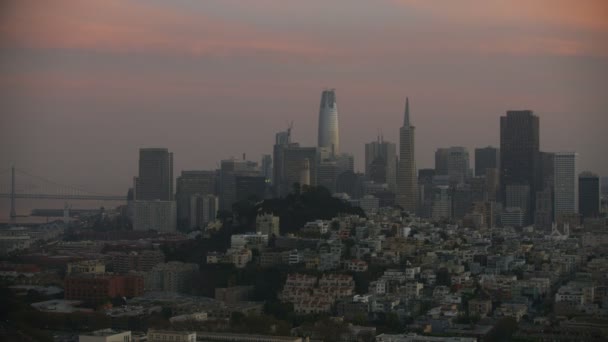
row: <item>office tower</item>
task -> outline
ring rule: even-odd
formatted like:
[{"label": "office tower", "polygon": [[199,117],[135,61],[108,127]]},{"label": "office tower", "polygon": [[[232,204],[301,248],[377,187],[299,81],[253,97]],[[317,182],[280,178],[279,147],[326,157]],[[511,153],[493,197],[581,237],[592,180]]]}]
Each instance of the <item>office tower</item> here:
[{"label": "office tower", "polygon": [[318,164],[317,173],[317,185],[324,187],[329,190],[332,194],[336,192],[336,181],[339,173],[341,173],[336,161],[325,160],[327,161],[322,161]]},{"label": "office tower", "polygon": [[481,217],[481,220],[478,220],[477,228],[478,227],[493,228],[495,224],[495,218],[494,214],[496,209],[495,206],[495,202],[473,202],[471,209],[471,215],[474,216]]},{"label": "office tower", "polygon": [[191,206],[191,197],[196,194],[203,195],[215,193],[216,174],[215,171],[182,171],[181,175],[177,178],[176,187],[177,217],[178,223],[178,227],[192,227]]},{"label": "office tower", "polygon": [[486,177],[477,176],[470,179],[469,182],[471,190],[471,200],[474,202],[483,202],[488,200],[488,193],[486,187]]},{"label": "office tower", "polygon": [[534,221],[534,226],[536,230],[543,231],[547,232],[551,230],[552,225],[553,221],[553,194],[552,187],[546,187],[542,190],[536,192],[536,207]]},{"label": "office tower", "polygon": [[506,186],[506,193],[505,208],[520,208],[524,216],[524,224],[528,224],[529,220],[527,219],[530,211],[531,202],[530,197],[530,187],[527,185],[522,185],[512,184]]},{"label": "office tower", "polygon": [[[506,187],[509,185],[528,185],[530,193],[528,197],[531,201],[531,208],[535,208],[534,204],[535,202],[534,198],[538,187],[537,181],[539,156],[539,118],[529,110],[522,110],[520,111],[507,111],[505,116],[500,117],[500,162],[501,192],[503,197],[503,201],[506,200]],[[533,216],[533,210],[528,210],[525,222],[529,222]]]},{"label": "office tower", "polygon": [[245,200],[254,199],[257,201],[263,200],[266,196],[266,178],[256,172],[250,172],[239,174],[238,172],[235,176],[236,200],[237,202]]},{"label": "office tower", "polygon": [[406,101],[403,126],[400,129],[400,156],[398,168],[396,202],[400,206],[406,211],[411,213],[415,213],[417,209],[418,192],[417,177],[417,171],[415,161],[415,127],[410,124],[409,99],[406,97]]},{"label": "office tower", "polygon": [[327,153],[331,157],[335,156],[339,154],[339,137],[338,114],[335,91],[336,90],[332,89],[330,90],[324,90],[322,94],[319,113],[318,140],[318,147],[321,154]]},{"label": "office tower", "polygon": [[176,231],[176,205],[175,201],[146,200],[144,201],[134,201],[133,205],[134,207],[133,230],[152,230],[160,232],[172,232]]},{"label": "office tower", "polygon": [[233,159],[223,160],[221,162],[220,177],[220,210],[231,210],[234,203],[238,201],[237,194],[236,177],[248,175],[253,176],[259,176],[259,172],[257,169],[257,163],[245,160]]},{"label": "office tower", "polygon": [[296,143],[291,143],[288,147],[284,148],[282,157],[283,159],[283,174],[282,176],[284,180],[281,190],[282,190],[281,196],[285,196],[292,191],[296,183],[303,185],[303,175],[307,176],[309,185],[313,186],[317,186],[317,148],[313,147],[301,147]]},{"label": "office tower", "polygon": [[368,179],[378,183],[387,183],[390,190],[395,191],[396,189],[397,159],[396,148],[396,144],[384,141],[383,137],[379,136],[377,141],[371,142],[365,145],[365,172]]},{"label": "office tower", "polygon": [[364,178],[362,174],[357,174],[351,171],[346,171],[338,175],[336,182],[336,193],[345,193],[353,199],[357,199],[361,197],[362,191],[363,182]]},{"label": "office tower", "polygon": [[342,154],[336,156],[332,159],[335,161],[340,173],[346,171],[350,171],[354,172],[354,156],[351,154],[346,153],[342,153]]},{"label": "office tower", "polygon": [[284,151],[291,143],[291,131],[292,127],[290,126],[286,131],[277,133],[275,136],[275,144],[273,147],[273,175],[272,179],[273,181],[274,192],[276,196],[281,196],[289,190],[284,189],[286,180],[285,181],[284,168]]},{"label": "office tower", "polygon": [[495,201],[497,200],[500,188],[500,178],[499,169],[495,168],[485,168],[485,181],[486,201]]},{"label": "office tower", "polygon": [[139,173],[135,180],[135,200],[154,200],[169,201],[173,200],[173,153],[168,152],[167,148],[142,148],[139,152]]},{"label": "office tower", "polygon": [[273,172],[273,167],[272,156],[268,154],[264,154],[262,157],[261,166],[261,172],[264,177],[265,177],[267,185],[268,184],[272,184]]},{"label": "office tower", "polygon": [[190,228],[204,228],[208,223],[212,222],[216,219],[217,213],[219,209],[219,198],[212,194],[196,194],[191,196],[190,201]]},{"label": "office tower", "polygon": [[604,196],[608,197],[608,177],[601,177],[601,182],[600,180],[601,186],[600,184],[601,192],[602,196]]},{"label": "office tower", "polygon": [[588,171],[586,171],[579,174],[578,185],[579,183],[579,213],[584,219],[598,217],[600,204],[600,181],[599,176]]},{"label": "office tower", "polygon": [[554,154],[554,209],[554,214],[557,219],[562,215],[573,214],[577,212],[576,173],[576,153],[570,152],[561,152]]},{"label": "office tower", "polygon": [[485,175],[485,170],[489,168],[494,169],[500,169],[500,154],[499,149],[489,146],[482,148],[475,148],[475,176],[481,176]]},{"label": "office tower", "polygon": [[522,227],[524,224],[524,213],[521,208],[517,207],[508,207],[503,210],[501,217],[501,223],[503,227]]},{"label": "office tower", "polygon": [[436,186],[433,190],[433,197],[432,218],[437,220],[442,219],[451,219],[452,199],[450,192],[450,188],[447,186]]},{"label": "office tower", "polygon": [[450,178],[450,181],[454,184],[459,184],[463,183],[467,181],[469,177],[469,154],[467,149],[463,147],[449,147],[447,155],[447,173]]},{"label": "office tower", "polygon": [[418,172],[419,198],[418,216],[425,218],[430,218],[432,214],[433,192],[433,178],[435,175],[435,169],[420,169]]},{"label": "office tower", "polygon": [[435,155],[435,174],[439,176],[448,175],[448,159],[449,149],[447,148],[440,148],[436,150]]},{"label": "office tower", "polygon": [[452,217],[459,220],[464,218],[466,214],[470,211],[473,202],[472,199],[472,190],[469,184],[460,183],[453,189],[452,198]]}]

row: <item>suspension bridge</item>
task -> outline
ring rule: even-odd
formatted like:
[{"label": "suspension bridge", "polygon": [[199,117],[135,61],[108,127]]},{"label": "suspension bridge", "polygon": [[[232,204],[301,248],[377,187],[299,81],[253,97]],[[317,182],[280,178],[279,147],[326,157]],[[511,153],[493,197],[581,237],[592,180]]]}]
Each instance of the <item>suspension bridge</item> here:
[{"label": "suspension bridge", "polygon": [[10,178],[8,183],[0,182],[0,198],[10,198],[11,206],[10,217],[13,218],[17,217],[16,210],[16,199],[23,199],[62,200],[84,200],[107,201],[126,201],[126,196],[102,194],[89,191],[73,186],[61,184],[45,178],[31,174],[25,171],[14,167],[14,165],[8,169],[0,170],[0,180],[4,176],[10,174]]}]

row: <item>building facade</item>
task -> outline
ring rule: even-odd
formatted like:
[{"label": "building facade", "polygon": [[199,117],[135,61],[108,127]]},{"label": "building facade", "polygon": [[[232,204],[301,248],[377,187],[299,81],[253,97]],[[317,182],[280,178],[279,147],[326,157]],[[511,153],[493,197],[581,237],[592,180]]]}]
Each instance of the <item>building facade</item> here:
[{"label": "building facade", "polygon": [[181,176],[177,178],[176,187],[176,195],[177,215],[178,225],[192,227],[194,219],[191,215],[191,197],[196,194],[200,195],[215,194],[216,175],[216,171],[182,171]]},{"label": "building facade", "polygon": [[321,100],[319,114],[318,139],[318,147],[321,153],[326,153],[331,157],[339,155],[339,132],[338,111],[336,99],[335,90],[331,89],[332,90],[323,90]]},{"label": "building facade", "polygon": [[598,217],[600,205],[600,180],[599,176],[587,171],[579,174],[578,182],[579,190],[578,202],[579,214],[584,218],[591,218]]},{"label": "building facade", "polygon": [[554,214],[556,218],[565,215],[573,214],[577,212],[577,206],[576,153],[569,152],[554,153]]},{"label": "building facade", "polygon": [[166,148],[142,148],[139,152],[139,173],[135,180],[135,200],[150,200],[173,201],[173,153],[169,152]]},{"label": "building facade", "polygon": [[486,169],[500,169],[500,149],[490,146],[482,148],[475,148],[475,176],[481,176],[485,175]]},{"label": "building facade", "polygon": [[417,209],[418,195],[417,169],[415,159],[415,127],[410,124],[409,98],[406,98],[404,121],[403,125],[400,129],[400,155],[398,169],[396,203],[405,210],[411,213],[416,213]]},{"label": "building facade", "polygon": [[[500,117],[500,162],[501,192],[503,196],[503,204],[506,199],[506,187],[509,185],[527,185],[529,188],[529,197],[531,201],[531,208],[535,208],[535,202],[534,198],[538,187],[537,180],[539,169],[539,118],[529,110],[520,110],[516,111],[507,111],[505,116]],[[526,214],[527,216],[526,220],[530,221],[533,216],[533,210],[529,210]]]},{"label": "building facade", "polygon": [[397,182],[397,163],[396,144],[384,141],[383,137],[379,136],[377,141],[372,142],[365,144],[365,173],[368,179],[377,183],[387,183],[390,190],[394,192],[396,190]]},{"label": "building facade", "polygon": [[172,232],[176,231],[176,226],[177,222],[176,215],[176,201],[147,200],[133,201],[133,230],[154,230],[160,232]]}]

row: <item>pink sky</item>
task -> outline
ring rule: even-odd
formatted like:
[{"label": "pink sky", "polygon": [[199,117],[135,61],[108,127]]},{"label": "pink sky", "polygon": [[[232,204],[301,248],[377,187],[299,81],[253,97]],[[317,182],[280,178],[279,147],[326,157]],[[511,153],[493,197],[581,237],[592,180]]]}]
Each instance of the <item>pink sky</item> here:
[{"label": "pink sky", "polygon": [[4,109],[0,121],[0,165],[15,161],[21,168],[52,179],[98,191],[123,193],[135,174],[139,146],[166,146],[175,153],[176,174],[183,169],[215,169],[218,160],[246,153],[252,160],[271,152],[274,133],[285,128],[288,121],[295,121],[295,139],[307,145],[315,143],[319,98],[323,87],[337,88],[343,150],[356,154],[356,168],[362,169],[364,143],[373,140],[380,129],[387,139],[396,142],[405,96],[410,96],[413,122],[417,127],[417,159],[419,167],[432,167],[435,148],[460,144],[472,149],[499,143],[498,121],[507,109],[533,109],[541,118],[541,148],[546,151],[573,150],[579,152],[579,167],[608,176],[608,161],[602,148],[607,144],[608,2],[601,0],[465,0],[461,1],[395,0],[294,1],[274,0],[239,1],[235,0],[177,1],[144,0],[52,1],[16,0],[4,2],[0,17],[0,96]]}]

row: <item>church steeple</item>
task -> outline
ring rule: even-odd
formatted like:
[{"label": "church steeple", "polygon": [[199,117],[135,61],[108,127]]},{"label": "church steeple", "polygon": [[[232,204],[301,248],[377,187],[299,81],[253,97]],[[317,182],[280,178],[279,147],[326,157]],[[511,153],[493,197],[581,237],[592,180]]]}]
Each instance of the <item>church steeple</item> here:
[{"label": "church steeple", "polygon": [[410,125],[409,108],[409,97],[406,97],[405,109],[404,118],[404,122],[403,127],[409,127]]}]

